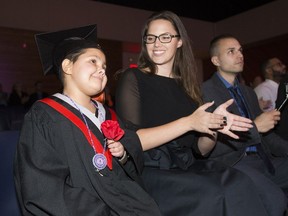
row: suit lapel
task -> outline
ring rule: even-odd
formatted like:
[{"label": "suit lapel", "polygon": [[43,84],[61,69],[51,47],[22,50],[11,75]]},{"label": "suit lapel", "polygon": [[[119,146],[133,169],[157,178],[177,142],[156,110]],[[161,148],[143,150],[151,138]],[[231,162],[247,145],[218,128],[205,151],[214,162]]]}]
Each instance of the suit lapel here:
[{"label": "suit lapel", "polygon": [[[212,78],[214,88],[218,88],[217,89],[217,90],[215,89],[215,92],[219,92],[220,93],[216,96],[220,98],[221,104],[225,102],[228,100],[233,98],[230,93],[229,91],[223,83],[219,78],[217,74],[215,72]],[[234,114],[241,115],[237,106],[234,101],[234,103],[227,108],[228,111]],[[218,107],[220,104],[217,104]]]}]

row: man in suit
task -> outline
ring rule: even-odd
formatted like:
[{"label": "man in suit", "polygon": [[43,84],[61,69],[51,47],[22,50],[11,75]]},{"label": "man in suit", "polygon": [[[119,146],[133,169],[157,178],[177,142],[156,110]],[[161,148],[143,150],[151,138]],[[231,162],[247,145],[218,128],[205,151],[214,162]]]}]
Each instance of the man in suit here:
[{"label": "man in suit", "polygon": [[260,195],[265,201],[270,215],[281,215],[283,210],[287,204],[287,200],[281,188],[286,191],[288,187],[288,161],[287,157],[288,147],[288,142],[282,139],[272,131],[274,127],[280,119],[280,112],[275,110],[263,113],[260,108],[257,97],[253,89],[240,83],[237,79],[237,75],[243,71],[244,59],[241,46],[237,39],[230,35],[220,35],[212,40],[210,44],[210,55],[212,63],[216,66],[217,70],[211,78],[202,84],[202,88],[203,98],[205,102],[210,101],[214,101],[214,108],[229,99],[234,98],[234,103],[228,108],[229,112],[247,117],[254,121],[254,127],[247,133],[239,133],[240,139],[236,140],[232,140],[227,135],[218,134],[216,146],[209,156],[212,159],[219,160],[240,170],[248,175],[256,184]]}]

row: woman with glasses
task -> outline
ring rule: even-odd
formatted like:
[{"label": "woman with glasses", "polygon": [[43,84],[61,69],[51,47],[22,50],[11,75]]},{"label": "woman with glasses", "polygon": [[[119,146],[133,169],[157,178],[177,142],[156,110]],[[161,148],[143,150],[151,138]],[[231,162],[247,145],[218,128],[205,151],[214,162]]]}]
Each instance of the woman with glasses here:
[{"label": "woman with glasses", "polygon": [[252,181],[245,175],[218,162],[211,161],[204,159],[214,147],[216,138],[223,133],[227,134],[232,138],[240,138],[231,131],[245,131],[252,126],[250,120],[228,113],[225,109],[234,101],[230,100],[219,106],[213,114],[205,111],[208,107],[212,106],[213,102],[202,105],[202,101],[196,75],[196,65],[187,33],[178,16],[171,12],[165,11],[154,14],[147,20],[142,33],[142,48],[138,63],[138,68],[128,69],[121,73],[116,93],[116,111],[128,128],[134,129],[139,136],[144,153],[144,169],[142,175],[146,189],[152,196],[158,204],[163,215],[168,216],[173,215],[188,216],[192,215],[203,216],[219,216],[266,215],[262,202],[253,186]]}]

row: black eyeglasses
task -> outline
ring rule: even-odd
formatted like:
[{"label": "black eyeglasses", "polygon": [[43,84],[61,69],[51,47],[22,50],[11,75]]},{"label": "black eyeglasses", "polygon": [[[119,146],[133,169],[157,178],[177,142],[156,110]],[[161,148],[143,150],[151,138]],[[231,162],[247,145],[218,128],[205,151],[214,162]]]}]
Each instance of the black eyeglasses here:
[{"label": "black eyeglasses", "polygon": [[172,35],[167,33],[163,33],[165,34],[162,34],[158,36],[150,34],[143,37],[144,42],[147,44],[151,44],[155,43],[156,39],[158,38],[161,43],[170,43],[172,40],[172,38],[179,37],[181,36],[179,35]]}]

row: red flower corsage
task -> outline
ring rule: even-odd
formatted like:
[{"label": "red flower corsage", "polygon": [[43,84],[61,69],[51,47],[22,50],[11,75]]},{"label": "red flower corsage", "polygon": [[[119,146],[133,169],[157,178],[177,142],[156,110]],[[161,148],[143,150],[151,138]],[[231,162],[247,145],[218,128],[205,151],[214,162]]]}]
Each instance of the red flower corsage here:
[{"label": "red flower corsage", "polygon": [[104,135],[107,139],[110,139],[116,141],[120,140],[123,136],[124,134],[124,130],[120,128],[119,123],[117,121],[109,120],[105,120],[101,125],[101,129]]}]

